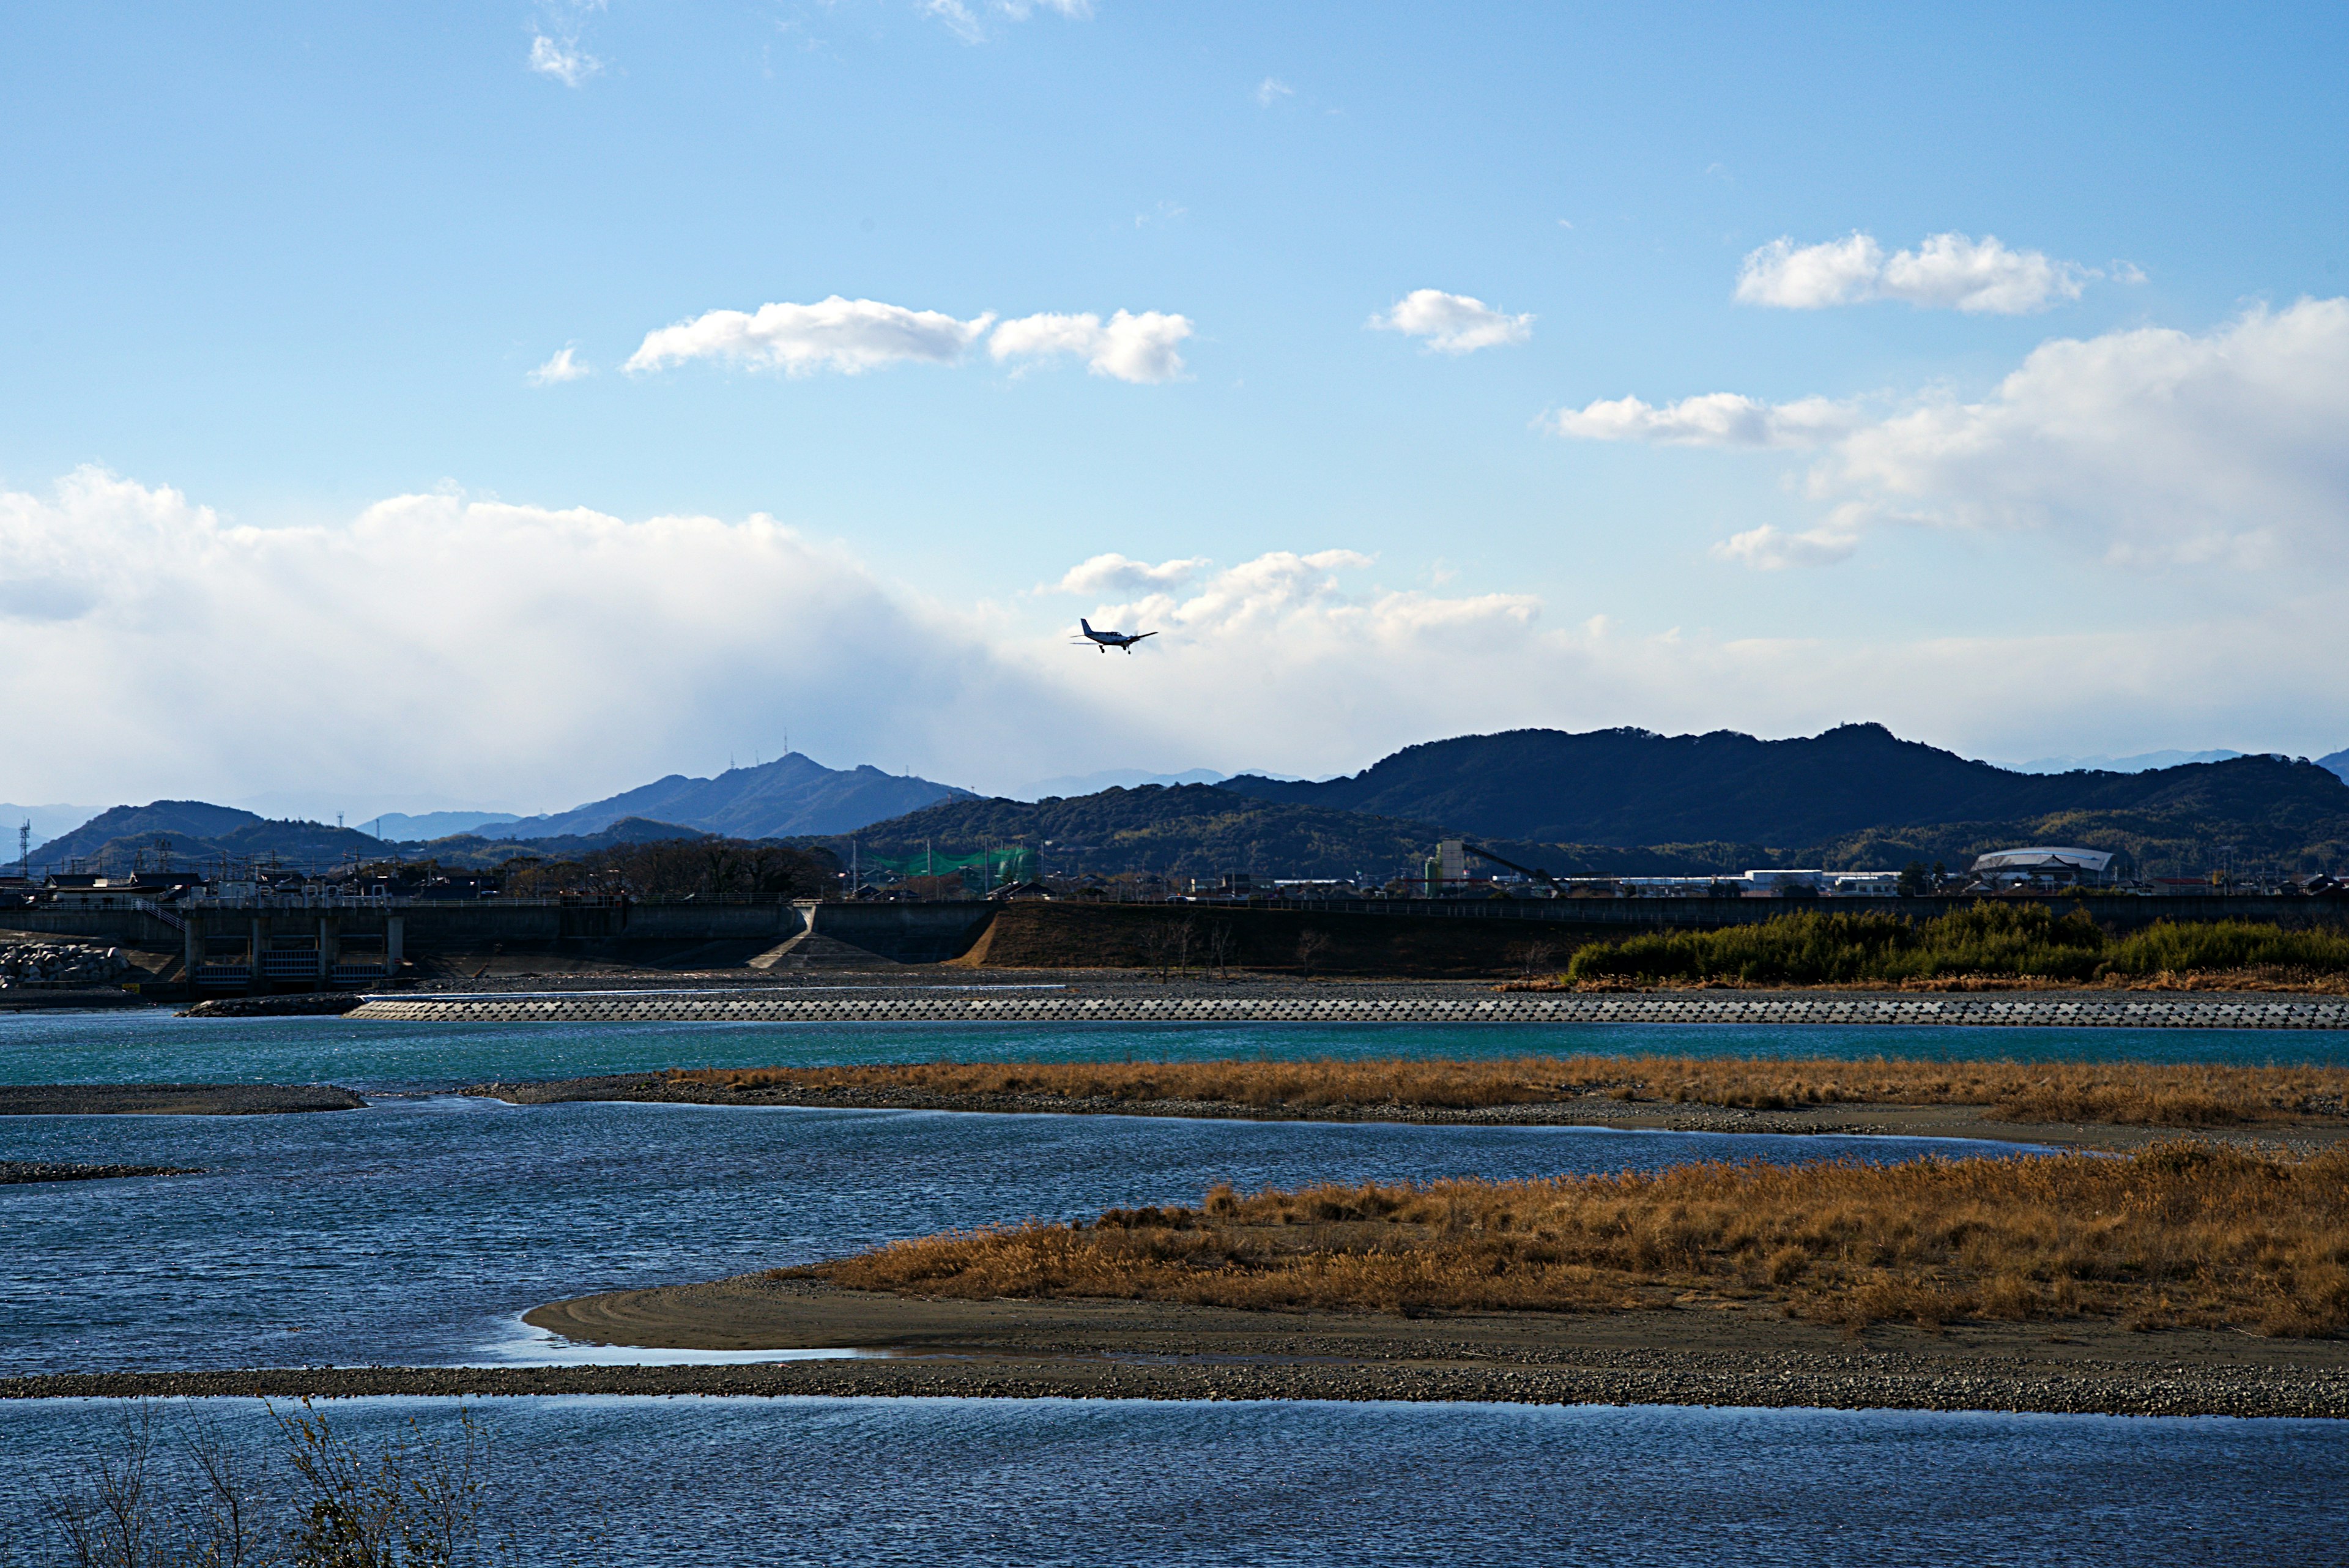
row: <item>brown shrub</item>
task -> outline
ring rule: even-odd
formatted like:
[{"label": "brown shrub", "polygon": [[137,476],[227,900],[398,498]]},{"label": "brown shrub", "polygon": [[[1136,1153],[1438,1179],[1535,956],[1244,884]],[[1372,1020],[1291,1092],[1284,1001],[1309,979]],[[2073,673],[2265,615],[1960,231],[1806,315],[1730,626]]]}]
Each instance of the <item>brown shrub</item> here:
[{"label": "brown shrub", "polygon": [[2025,1122],[2107,1122],[2161,1127],[2219,1126],[2341,1113],[2349,1096],[2349,1070],[2323,1067],[2244,1067],[2194,1064],[1958,1063],[1585,1056],[1564,1058],[1264,1062],[936,1064],[674,1071],[672,1081],[753,1090],[907,1089],[954,1095],[1009,1095],[1113,1102],[1184,1101],[1305,1114],[1339,1107],[1472,1108],[1558,1102],[1588,1096],[1768,1109],[1839,1103],[1983,1106],[1998,1119]]},{"label": "brown shrub", "polygon": [[2116,1319],[2142,1327],[2240,1324],[2268,1334],[2333,1335],[2349,1327],[2349,1147],[2300,1163],[2191,1142],[2168,1142],[2128,1159],[2085,1155],[1864,1165],[1694,1164],[1661,1172],[1495,1183],[1331,1186],[1242,1194],[1217,1187],[1201,1209],[1112,1210],[1093,1226],[1031,1224],[902,1241],[846,1260],[778,1273],[823,1277],[847,1287],[955,1297],[1075,1297],[1154,1300],[1257,1309],[1377,1312],[1609,1311],[1664,1304],[1686,1294],[1778,1303],[1792,1315],[1857,1326],[1889,1320],[1934,1327],[1966,1317]]}]

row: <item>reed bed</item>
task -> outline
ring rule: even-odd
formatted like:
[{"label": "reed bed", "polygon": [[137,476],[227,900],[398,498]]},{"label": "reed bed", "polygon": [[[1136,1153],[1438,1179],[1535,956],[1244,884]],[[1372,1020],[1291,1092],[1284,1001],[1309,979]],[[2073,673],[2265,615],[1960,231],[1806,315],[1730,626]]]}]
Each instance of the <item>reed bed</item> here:
[{"label": "reed bed", "polygon": [[1470,1109],[1557,1103],[1595,1095],[1620,1099],[1776,1110],[1836,1104],[1982,1106],[1992,1119],[2026,1123],[2091,1122],[2157,1127],[2207,1127],[2349,1115],[2349,1069],[2205,1064],[1723,1059],[1584,1056],[1489,1060],[1318,1060],[1286,1062],[924,1064],[671,1071],[670,1082],[740,1089],[917,1091],[947,1096],[1013,1096],[1094,1102],[1191,1102],[1303,1114],[1345,1108]]},{"label": "reed bed", "polygon": [[2260,989],[2329,989],[2349,971],[2349,931],[2330,928],[2294,929],[2256,921],[2157,922],[2140,930],[2108,935],[2083,910],[2054,917],[2044,906],[1983,902],[1930,920],[1912,921],[1896,913],[1804,913],[1711,930],[1646,933],[1579,949],[1555,983],[1568,985],[1709,983],[1754,986],[1894,984],[1992,979],[2101,985],[2152,984],[2200,990],[2221,976],[2243,975]]},{"label": "reed bed", "polygon": [[2299,1162],[2177,1140],[2125,1159],[2079,1155],[1863,1165],[1703,1164],[1658,1172],[1516,1181],[1314,1187],[1244,1194],[1219,1186],[1195,1209],[1111,1210],[1091,1224],[1028,1224],[899,1241],[843,1260],[774,1274],[824,1279],[844,1287],[957,1298],[1106,1298],[1268,1310],[1402,1314],[1627,1311],[1704,1300],[1776,1303],[1790,1316],[1860,1326],[1884,1321],[2111,1319],[2138,1329],[2234,1326],[2278,1336],[2333,1336],[2349,1327],[2349,1147]]}]

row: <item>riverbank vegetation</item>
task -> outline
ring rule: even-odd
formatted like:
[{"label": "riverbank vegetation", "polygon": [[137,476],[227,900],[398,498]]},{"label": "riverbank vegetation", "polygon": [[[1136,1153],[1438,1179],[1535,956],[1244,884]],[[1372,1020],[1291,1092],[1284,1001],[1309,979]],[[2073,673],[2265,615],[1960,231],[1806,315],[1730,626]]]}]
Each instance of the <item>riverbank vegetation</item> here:
[{"label": "riverbank vegetation", "polygon": [[1704,1302],[1772,1303],[1793,1316],[1859,1327],[1884,1321],[2110,1319],[2138,1329],[2231,1326],[2276,1336],[2332,1336],[2349,1329],[2349,1147],[2299,1162],[2177,1140],[2125,1159],[2085,1155],[1873,1164],[1703,1164],[1655,1172],[1521,1181],[1315,1187],[1244,1194],[1219,1186],[1195,1209],[1111,1210],[1092,1223],[1031,1224],[915,1239],[773,1277],[819,1277],[843,1287],[962,1298],[1110,1298],[1255,1309],[1395,1314],[1626,1311]]},{"label": "riverbank vegetation", "polygon": [[275,1443],[234,1439],[215,1418],[181,1407],[164,1422],[145,1400],[121,1407],[110,1438],[91,1443],[63,1479],[47,1484],[40,1493],[52,1534],[46,1561],[79,1568],[455,1568],[525,1561],[512,1536],[494,1536],[486,1527],[492,1454],[486,1432],[467,1407],[459,1407],[452,1432],[423,1438],[412,1419],[391,1438],[361,1444],[335,1428],[304,1399],[294,1412],[273,1411]]},{"label": "riverbank vegetation", "polygon": [[670,1071],[669,1083],[746,1091],[911,1090],[949,1096],[1019,1096],[1081,1102],[1193,1102],[1306,1115],[1346,1107],[1467,1109],[1553,1104],[1586,1096],[1775,1110],[1843,1104],[1981,1106],[1992,1119],[2025,1123],[2094,1122],[2160,1127],[2201,1127],[2349,1116],[2349,1068],[2173,1064],[1854,1061],[1584,1055],[1490,1060],[1220,1061],[1188,1063],[950,1063]]},{"label": "riverbank vegetation", "polygon": [[1553,985],[1603,988],[1624,984],[1703,983],[1755,986],[1920,984],[1987,977],[2084,985],[2165,984],[2203,989],[2189,978],[2240,977],[2256,986],[2349,989],[2349,931],[2329,927],[2294,929],[2256,921],[2158,922],[2131,933],[2108,934],[2083,910],[2056,917],[2044,905],[1982,902],[1936,919],[1914,922],[1893,913],[1804,913],[1715,929],[1646,933],[1578,949]]}]

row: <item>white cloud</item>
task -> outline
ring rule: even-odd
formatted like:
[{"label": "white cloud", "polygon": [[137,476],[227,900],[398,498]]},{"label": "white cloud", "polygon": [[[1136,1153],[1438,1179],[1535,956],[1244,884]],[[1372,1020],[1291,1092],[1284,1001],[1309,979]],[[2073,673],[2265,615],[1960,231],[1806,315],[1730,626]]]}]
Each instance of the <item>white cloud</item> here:
[{"label": "white cloud", "polygon": [[1711,550],[1715,558],[1741,563],[1760,571],[1830,565],[1848,557],[1857,547],[1857,536],[1826,527],[1789,534],[1765,524],[1715,544]]},{"label": "white cloud", "polygon": [[1203,557],[1175,559],[1155,564],[1133,560],[1115,552],[1096,556],[1069,569],[1058,582],[1043,591],[1091,595],[1172,589],[1188,581],[1212,563]]},{"label": "white cloud", "polygon": [[1294,94],[1294,88],[1275,78],[1266,77],[1258,85],[1254,92],[1255,100],[1261,106],[1268,108],[1278,101]]},{"label": "white cloud", "polygon": [[1429,349],[1457,355],[1485,348],[1526,342],[1531,337],[1532,314],[1511,316],[1492,309],[1476,298],[1424,287],[1411,293],[1386,313],[1372,316],[1368,324],[1371,328],[1394,331],[1427,339]]},{"label": "white cloud", "polygon": [[921,0],[920,11],[940,21],[966,43],[976,44],[985,40],[985,31],[977,16],[960,0]]},{"label": "white cloud", "polygon": [[1092,373],[1135,383],[1161,383],[1178,379],[1185,369],[1176,347],[1195,330],[1188,317],[1153,311],[1137,315],[1120,309],[1105,326],[1096,314],[1042,314],[1005,321],[996,327],[988,341],[988,353],[997,360],[1074,355],[1084,358]]},{"label": "white cloud", "polygon": [[533,36],[527,68],[558,80],[567,87],[575,88],[603,70],[602,62],[580,48],[575,40],[561,41],[543,34]]},{"label": "white cloud", "polygon": [[967,322],[936,311],[917,311],[865,299],[850,300],[836,295],[813,304],[770,303],[754,313],[720,309],[647,334],[625,368],[631,371],[651,370],[692,359],[716,358],[804,376],[825,369],[852,375],[902,361],[952,364],[974,345],[994,318],[989,313]]},{"label": "white cloud", "polygon": [[[1923,639],[1827,625],[1764,639],[1658,632],[1577,606],[1572,626],[1551,626],[1532,595],[1402,592],[1378,586],[1374,558],[1355,550],[1275,551],[1223,569],[1174,562],[1099,567],[1094,622],[1163,631],[1133,660],[1088,658],[1044,623],[1013,625],[999,609],[931,602],[772,518],[620,517],[437,494],[393,496],[329,526],[242,527],[179,493],[85,469],[42,494],[0,491],[0,712],[14,732],[71,735],[74,744],[0,749],[0,794],[21,799],[236,798],[302,782],[320,797],[395,801],[404,793],[558,809],[676,771],[706,772],[781,737],[837,766],[864,761],[988,789],[1070,768],[1220,766],[1327,774],[1431,737],[1534,724],[1805,733],[1855,717],[1980,754],[2045,754],[2064,741],[2125,752],[2146,737],[2223,731],[2297,753],[2332,747],[2349,724],[2337,671],[2349,653],[2349,628],[2326,603],[2334,577],[2312,574],[2242,617],[2002,637]],[[973,723],[976,713],[1018,713],[1017,724]]]},{"label": "white cloud", "polygon": [[1816,446],[1851,430],[1858,419],[1853,405],[1816,397],[1774,405],[1729,392],[1695,396],[1658,408],[1634,397],[1592,402],[1584,409],[1555,411],[1541,422],[1555,433],[1575,439],[1610,441],[1631,441],[1676,445],[1797,448]]},{"label": "white cloud", "polygon": [[2043,344],[1980,402],[1933,398],[1851,432],[1811,476],[1812,493],[1869,515],[1971,528],[2030,528],[2063,533],[2116,560],[2253,566],[2283,560],[2338,562],[2349,540],[2349,299],[2304,300],[2279,313],[2258,309],[2207,335],[2147,327]]},{"label": "white cloud", "polygon": [[2279,313],[2261,308],[2203,335],[2152,327],[2044,342],[1986,397],[1973,402],[1926,394],[1881,417],[1863,417],[1857,405],[1816,398],[1774,405],[1723,392],[1656,408],[1631,397],[1548,416],[1546,426],[1567,437],[1696,445],[1824,449],[1805,482],[1808,497],[1832,509],[1824,527],[1791,534],[1759,527],[1723,543],[1716,553],[1759,566],[1818,564],[1847,557],[1863,528],[1886,523],[2049,533],[2114,563],[2256,567],[2340,563],[2349,547],[2349,299],[2303,300]]},{"label": "white cloud", "polygon": [[1857,232],[1846,239],[1802,247],[1783,237],[1747,254],[1741,268],[1734,296],[1743,303],[1787,308],[1812,309],[1883,299],[1900,300],[1920,307],[1954,308],[1970,313],[2025,314],[2080,297],[2086,282],[2104,275],[2077,264],[2054,260],[2041,252],[2011,250],[1992,235],[1978,241],[1953,232],[1930,236],[1917,248],[1887,254],[1872,236]]},{"label": "white cloud", "polygon": [[575,361],[574,347],[566,347],[527,373],[527,379],[533,385],[544,386],[563,383],[586,378],[594,373],[591,368]]},{"label": "white cloud", "polygon": [[[980,15],[962,0],[918,0],[917,8],[922,14],[936,19],[965,42],[975,45],[985,41],[988,33]],[[1069,20],[1089,20],[1092,15],[1092,0],[994,0],[986,8],[997,16],[1014,23],[1028,21],[1038,10],[1047,11]]]}]

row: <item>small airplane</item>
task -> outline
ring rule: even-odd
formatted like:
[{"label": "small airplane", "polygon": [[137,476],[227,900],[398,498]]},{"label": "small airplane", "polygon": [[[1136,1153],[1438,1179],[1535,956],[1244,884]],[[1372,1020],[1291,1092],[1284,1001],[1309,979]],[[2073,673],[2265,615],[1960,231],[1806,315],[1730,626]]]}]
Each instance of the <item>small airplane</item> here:
[{"label": "small airplane", "polygon": [[1112,648],[1120,649],[1130,654],[1133,645],[1149,637],[1158,635],[1155,631],[1134,634],[1124,634],[1114,631],[1096,630],[1091,627],[1089,621],[1081,618],[1081,627],[1084,637],[1100,651],[1105,653]]}]

